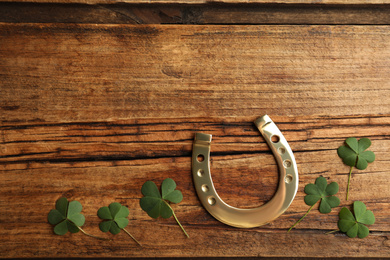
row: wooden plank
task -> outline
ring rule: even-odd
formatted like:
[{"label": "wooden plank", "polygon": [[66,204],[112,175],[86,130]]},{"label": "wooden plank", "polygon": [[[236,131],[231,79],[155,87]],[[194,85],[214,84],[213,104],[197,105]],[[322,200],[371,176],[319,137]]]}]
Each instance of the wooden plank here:
[{"label": "wooden plank", "polygon": [[157,5],[139,4],[135,5],[129,4],[90,5],[70,4],[66,5],[60,4],[9,3],[0,3],[0,22],[13,23],[87,23],[110,24],[279,24],[334,24],[338,25],[343,24],[390,25],[390,5],[345,5],[341,6],[316,4],[310,5],[261,5],[257,4],[245,5],[222,5],[218,4],[196,5]]},{"label": "wooden plank", "polygon": [[108,24],[167,24],[186,23],[186,18],[182,14],[186,8],[180,5],[169,6],[157,5],[125,5],[121,4],[103,5],[71,4],[54,4],[20,3],[0,3],[0,22],[15,23],[85,23]]},{"label": "wooden plank", "polygon": [[[390,92],[390,26],[179,26],[168,25],[148,26],[116,25],[0,24],[0,31],[0,130],[1,139],[0,161],[0,257],[137,257],[254,256],[337,257],[356,256],[357,250],[360,257],[386,257],[390,254],[389,205],[390,188],[387,170],[389,166]],[[225,201],[235,206],[250,207],[261,205],[271,198],[277,185],[277,169],[274,159],[251,121],[266,112],[271,116],[285,135],[295,153],[300,173],[300,187],[296,198],[286,213],[272,223],[253,229],[240,229],[229,227],[213,219],[201,206],[196,196],[191,179],[191,144],[195,132],[213,133],[212,155],[212,172],[217,190]],[[129,230],[145,247],[139,248],[124,234],[117,235],[113,241],[103,242],[78,234],[55,236],[45,217],[61,195],[82,202],[87,220],[85,230],[99,235],[97,212],[98,207],[117,201],[127,205],[131,211]],[[151,220],[139,207],[140,187],[147,180],[161,181],[168,177],[175,179],[184,196],[184,202],[174,206],[177,216],[191,236],[186,239],[173,219]],[[286,233],[287,229],[309,209],[303,202],[303,187],[320,175],[339,183],[342,205],[326,215],[314,211],[291,233]],[[342,206],[349,206],[353,200],[362,200],[375,212],[376,223],[367,239],[350,239],[341,234],[325,235],[327,231],[336,229],[337,215]],[[352,179],[351,202],[344,199],[348,169],[337,156],[336,150],[348,136],[368,137],[374,142],[370,149],[377,154],[377,160],[364,171],[356,171]]]},{"label": "wooden plank", "polygon": [[[20,162],[8,163],[2,162],[1,189],[3,215],[0,242],[4,248],[2,257],[28,257],[37,256],[77,257],[181,256],[319,256],[352,256],[358,248],[361,256],[387,256],[389,252],[386,242],[389,232],[389,184],[386,178],[389,161],[385,160],[390,144],[388,139],[389,117],[370,117],[363,120],[359,117],[341,119],[321,117],[294,118],[274,117],[294,150],[300,172],[300,188],[296,199],[286,213],[275,221],[262,227],[248,230],[232,228],[215,221],[200,205],[192,185],[190,167],[191,139],[195,128],[184,119],[157,123],[163,119],[140,119],[133,127],[139,127],[144,135],[144,141],[130,141],[137,136],[128,135],[125,141],[120,133],[114,131],[120,129],[127,134],[126,127],[133,125],[130,121],[107,125],[84,126],[78,133],[85,136],[85,142],[80,142],[76,136],[70,137],[65,134],[76,125],[63,125],[58,134],[63,134],[77,143],[80,150],[72,152],[79,158],[68,158],[59,154],[55,158],[39,160],[28,154]],[[276,165],[261,138],[250,123],[240,124],[250,118],[240,118],[220,123],[205,119],[197,120],[198,131],[213,132],[215,137],[212,149],[212,172],[216,187],[223,199],[232,205],[243,207],[251,207],[260,205],[272,197],[277,181]],[[343,166],[335,150],[351,132],[359,136],[369,136],[373,141],[372,149],[379,159],[367,169],[353,176],[351,189],[352,199],[362,200],[375,212],[376,222],[369,237],[364,240],[352,240],[340,235],[324,235],[327,231],[336,229],[337,214],[341,206],[325,216],[313,211],[291,234],[286,234],[287,228],[303,215],[308,207],[303,204],[303,186],[321,175],[339,183],[343,205],[348,205],[342,197],[345,192],[348,168]],[[102,242],[77,235],[58,237],[51,233],[51,226],[46,222],[45,215],[54,205],[54,199],[61,196],[81,200],[88,221],[85,229],[96,234],[99,221],[96,216],[97,207],[108,204],[114,200],[122,202],[131,209],[130,230],[145,245],[142,250],[122,235],[102,247]],[[139,189],[144,181],[149,179],[159,182],[168,176],[175,178],[186,199],[175,207],[175,211],[192,238],[186,239],[173,220],[152,220],[138,207],[138,200],[141,196]],[[105,141],[95,141],[105,148],[112,158],[97,155],[90,157],[84,154],[93,138],[100,138],[89,133],[105,132],[115,133],[108,145]],[[34,140],[47,147],[61,146],[65,150],[71,150],[57,137],[57,141]],[[188,136],[189,141],[177,137],[162,143],[154,139],[157,135],[166,137],[166,133]],[[36,132],[36,136],[50,136],[40,131],[33,131],[31,126],[19,131],[21,135]],[[120,153],[110,147],[117,143],[132,149]],[[293,140],[299,136],[304,136],[306,131],[312,133],[309,140]],[[332,254],[324,254],[324,249],[330,246],[335,248]],[[23,146],[32,145],[29,141],[14,139]],[[140,157],[134,159],[132,150],[138,148]],[[56,126],[45,126],[46,131],[52,133]],[[163,232],[173,237],[161,240]],[[3,205],[6,201],[16,207],[7,208]],[[150,149],[150,155],[142,154],[144,149]],[[356,132],[356,125],[363,126],[360,132]],[[35,231],[34,227],[24,223],[32,223],[40,231]],[[158,155],[159,150],[165,150],[165,155]],[[24,247],[23,251],[18,250],[22,243]],[[11,219],[4,219],[11,215],[15,217]],[[286,252],[288,244],[292,249]],[[38,203],[40,207],[31,207]],[[242,251],[243,246],[249,251]],[[6,136],[16,136],[10,133]]]},{"label": "wooden plank", "polygon": [[185,27],[161,26],[35,25],[11,25],[3,24],[1,34],[2,58],[1,62],[3,110],[2,121],[27,121],[36,120],[44,122],[102,121],[113,119],[164,117],[227,117],[238,116],[233,112],[239,109],[239,115],[250,116],[261,113],[276,114],[283,116],[326,115],[386,114],[390,109],[389,98],[389,32],[387,26],[360,27],[356,26],[192,26]]},{"label": "wooden plank", "polygon": [[350,5],[342,6],[317,4],[319,5],[277,5],[251,6],[245,5],[233,8],[229,5],[221,6],[216,6],[213,8],[197,9],[202,11],[199,13],[193,12],[200,15],[194,17],[194,20],[204,24],[221,24],[225,23],[236,24],[333,24],[337,25],[344,24],[366,24],[370,25],[377,24],[390,24],[389,5],[373,5],[369,6],[355,5]]},{"label": "wooden plank", "polygon": [[259,4],[320,4],[339,5],[364,4],[368,5],[377,4],[390,4],[390,0],[254,0],[250,1],[246,0],[152,0],[154,1],[146,0],[0,0],[2,2],[7,2],[46,3],[51,3],[74,4],[74,3],[81,4],[114,4],[119,3],[142,4],[207,4],[212,3],[245,4],[252,3]]}]

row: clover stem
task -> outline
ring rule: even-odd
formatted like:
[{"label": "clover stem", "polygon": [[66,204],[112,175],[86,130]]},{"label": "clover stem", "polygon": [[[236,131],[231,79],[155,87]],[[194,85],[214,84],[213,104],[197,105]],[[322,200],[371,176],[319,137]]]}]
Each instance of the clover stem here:
[{"label": "clover stem", "polygon": [[104,238],[93,235],[88,233],[84,231],[81,227],[77,226],[80,231],[84,234],[91,237],[102,240],[112,240],[108,238]]},{"label": "clover stem", "polygon": [[126,232],[138,245],[142,247],[142,245],[136,240],[138,239],[134,239],[136,238],[132,236],[127,230],[123,228],[122,230]]},{"label": "clover stem", "polygon": [[315,204],[313,204],[302,218],[300,219],[291,227],[290,228],[287,232],[290,232],[297,224],[303,220],[303,218],[305,218],[312,209],[313,208]]},{"label": "clover stem", "polygon": [[164,200],[164,201],[168,207],[172,210],[173,215],[176,221],[184,233],[187,237],[188,239],[189,237],[189,236],[186,231],[185,231],[183,227],[180,223],[175,214],[174,211],[167,201]]},{"label": "clover stem", "polygon": [[337,230],[333,230],[326,233],[324,234],[330,234],[340,231],[339,229]]},{"label": "clover stem", "polygon": [[347,188],[346,200],[348,201],[349,193],[350,182],[352,170],[353,170],[353,166],[351,166],[349,173],[348,181]]}]

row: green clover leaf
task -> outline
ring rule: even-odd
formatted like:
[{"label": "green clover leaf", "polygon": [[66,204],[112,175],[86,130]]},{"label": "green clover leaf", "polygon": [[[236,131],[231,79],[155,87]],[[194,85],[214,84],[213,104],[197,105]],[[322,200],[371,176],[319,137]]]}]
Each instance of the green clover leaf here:
[{"label": "green clover leaf", "polygon": [[110,231],[114,235],[118,234],[121,230],[125,231],[137,244],[141,246],[141,244],[124,228],[128,225],[129,221],[127,218],[129,214],[129,209],[125,206],[124,206],[117,202],[112,202],[108,207],[106,206],[102,207],[98,210],[97,214],[101,219],[106,220],[99,224],[99,227],[102,232],[106,232]]},{"label": "green clover leaf", "polygon": [[356,167],[357,169],[362,170],[366,169],[369,163],[373,162],[375,159],[375,154],[371,151],[364,151],[371,146],[371,141],[367,138],[362,138],[358,141],[357,139],[352,137],[353,138],[347,138],[345,142],[347,144],[338,148],[337,152],[340,158],[342,158],[343,162],[347,165],[352,167]]},{"label": "green clover leaf", "polygon": [[319,210],[322,213],[327,213],[331,212],[331,208],[339,206],[340,202],[339,198],[334,195],[338,192],[339,188],[338,184],[336,182],[332,182],[328,186],[326,178],[321,176],[316,179],[315,184],[307,184],[305,187],[304,192],[307,194],[304,199],[305,203],[309,206],[312,206],[320,200],[321,200]]},{"label": "green clover leaf", "polygon": [[50,224],[55,225],[54,229],[54,233],[58,235],[65,235],[69,231],[72,233],[76,233],[80,231],[86,235],[96,238],[101,239],[106,239],[102,238],[86,233],[81,227],[85,222],[85,218],[83,214],[81,214],[82,208],[81,203],[77,201],[73,201],[69,202],[67,198],[61,197],[63,198],[58,199],[55,206],[55,209],[51,210],[48,215],[48,221]]},{"label": "green clover leaf", "polygon": [[360,201],[355,201],[353,205],[354,216],[348,208],[344,207],[340,210],[339,217],[338,226],[341,231],[347,234],[348,237],[353,238],[357,236],[361,239],[369,235],[369,230],[366,225],[371,225],[375,223],[375,217],[372,211],[366,209],[366,205]]},{"label": "green clover leaf", "polygon": [[180,203],[183,198],[182,194],[179,190],[175,190],[176,184],[173,179],[168,178],[163,181],[161,187],[162,197],[155,183],[151,181],[146,181],[142,187],[141,191],[144,196],[140,201],[140,205],[143,210],[147,212],[148,215],[153,218],[157,218],[160,216],[164,218],[168,218],[173,215],[173,211],[167,202],[168,201],[174,203]]},{"label": "green clover leaf", "polygon": [[108,207],[102,207],[98,210],[97,215],[102,219],[107,220],[100,223],[99,226],[101,230],[101,231],[106,232],[110,231],[114,235],[119,233],[121,229],[125,228],[127,226],[129,222],[127,218],[128,214],[129,216],[129,211],[127,207],[123,206],[119,203],[117,202],[113,202],[115,203],[111,203]]},{"label": "green clover leaf", "polygon": [[321,200],[319,208],[320,213],[330,213],[332,208],[339,206],[340,200],[338,197],[334,196],[339,190],[339,186],[336,182],[332,182],[329,184],[327,184],[327,179],[321,176],[316,179],[315,184],[307,184],[304,189],[304,191],[307,195],[304,198],[305,203],[309,206],[311,206],[304,216],[295,223],[287,232],[291,231],[299,222],[303,220],[312,209],[317,202]]},{"label": "green clover leaf", "polygon": [[183,199],[182,193],[178,190],[176,190],[176,184],[173,179],[167,178],[162,182],[161,189],[161,195],[155,183],[151,181],[146,181],[141,188],[141,193],[145,196],[140,199],[140,206],[150,217],[155,218],[161,217],[165,218],[169,218],[173,215],[176,221],[183,231],[186,236],[189,237],[188,235],[178,220],[169,202],[174,203],[180,203]]},{"label": "green clover leaf", "polygon": [[64,235],[69,231],[72,233],[76,233],[80,231],[79,227],[85,224],[85,218],[80,212],[82,211],[82,207],[81,203],[77,201],[73,201],[69,203],[67,199],[63,197],[57,200],[56,204],[55,209],[51,210],[48,215],[48,220],[50,224],[55,225],[54,229],[54,233],[58,235]]},{"label": "green clover leaf", "polygon": [[371,151],[366,151],[367,148],[371,146],[371,141],[367,138],[361,138],[359,141],[355,138],[352,137],[345,140],[345,145],[340,146],[337,151],[339,157],[343,160],[344,164],[350,166],[347,188],[347,192],[346,199],[348,200],[351,175],[354,166],[355,167],[360,170],[366,169],[369,163],[373,162],[375,159],[375,154]]}]

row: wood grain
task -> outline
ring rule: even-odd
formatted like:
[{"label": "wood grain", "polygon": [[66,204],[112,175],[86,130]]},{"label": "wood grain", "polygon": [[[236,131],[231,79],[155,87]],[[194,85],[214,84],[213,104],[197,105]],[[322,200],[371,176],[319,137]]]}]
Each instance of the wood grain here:
[{"label": "wood grain", "polygon": [[113,4],[120,3],[143,4],[198,4],[219,3],[238,4],[236,3],[245,4],[251,3],[270,4],[330,4],[342,5],[349,4],[366,4],[370,5],[375,4],[389,4],[390,2],[389,0],[250,0],[252,1],[244,0],[152,0],[154,1],[146,0],[0,0],[2,2],[8,2],[47,3],[55,3],[68,4],[72,3],[91,4]]},{"label": "wood grain", "polygon": [[390,5],[325,5],[321,4],[303,5],[281,5],[259,4],[242,5],[238,4],[202,4],[196,5],[172,4],[168,5],[160,4],[108,4],[104,5],[62,4],[12,3],[0,3],[0,22],[13,23],[85,23],[108,24],[278,24],[301,24],[305,25],[312,24],[338,25],[342,24],[361,25],[390,25]]},{"label": "wood grain", "polygon": [[[390,120],[390,26],[178,26],[170,25],[142,26],[122,25],[12,24],[0,24],[0,31],[0,141],[0,257],[152,257],[249,256],[342,257],[358,255],[362,257],[386,257],[390,255],[389,203],[390,189],[388,171],[390,164],[388,157]],[[199,204],[191,179],[191,150],[194,132],[213,133],[212,154],[212,174],[218,192],[227,203],[241,207],[255,207],[267,202],[274,194],[277,183],[277,166],[266,144],[252,123],[255,118],[265,113],[269,114],[283,132],[295,154],[300,174],[300,187],[296,198],[286,213],[272,223],[253,229],[238,229],[227,226],[213,219]],[[145,247],[139,248],[123,233],[108,243],[78,235],[55,236],[46,220],[47,214],[61,195],[82,202],[87,220],[84,230],[99,235],[97,209],[115,200],[130,207],[130,224],[128,229]],[[175,179],[184,196],[183,202],[173,207],[190,236],[187,240],[173,219],[151,219],[139,208],[140,188],[146,180],[160,182],[167,177]],[[288,235],[285,231],[309,209],[303,202],[305,185],[321,175],[340,184],[341,205],[327,215],[314,211]],[[336,150],[349,136],[370,137],[377,159],[364,171],[354,171],[351,186],[351,201],[344,200],[348,169],[337,156]],[[325,235],[327,231],[337,229],[337,215],[342,206],[349,206],[355,200],[363,200],[375,214],[376,220],[367,239],[350,239],[341,234]]]}]

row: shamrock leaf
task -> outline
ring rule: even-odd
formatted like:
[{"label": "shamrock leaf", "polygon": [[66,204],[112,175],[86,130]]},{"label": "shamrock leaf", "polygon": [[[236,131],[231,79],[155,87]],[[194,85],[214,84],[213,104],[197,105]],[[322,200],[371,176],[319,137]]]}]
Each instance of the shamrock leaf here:
[{"label": "shamrock leaf", "polygon": [[121,229],[125,228],[128,224],[129,220],[128,222],[127,216],[129,215],[129,211],[127,207],[123,206],[119,203],[117,202],[113,202],[115,203],[111,203],[108,207],[102,207],[97,211],[98,216],[102,219],[107,220],[100,223],[99,226],[101,230],[101,231],[105,232],[109,231],[114,235],[119,233]]},{"label": "shamrock leaf", "polygon": [[81,202],[75,201],[68,202],[67,198],[61,197],[63,198],[58,199],[55,206],[55,209],[51,210],[48,215],[48,222],[53,225],[55,225],[54,229],[54,233],[58,235],[65,235],[69,231],[72,233],[76,233],[80,231],[86,235],[100,239],[106,239],[102,238],[86,233],[81,227],[85,222],[85,217],[81,214],[82,208]]},{"label": "shamrock leaf", "polygon": [[180,203],[183,198],[182,194],[179,190],[175,190],[176,184],[173,179],[168,178],[163,181],[161,187],[162,197],[155,183],[151,181],[147,181],[142,187],[141,191],[144,196],[140,201],[140,205],[143,210],[147,212],[149,216],[153,218],[157,218],[160,216],[164,218],[168,218],[173,215],[173,211],[167,202],[168,201],[174,203]]},{"label": "shamrock leaf", "polygon": [[336,182],[332,182],[328,186],[326,178],[321,176],[316,179],[315,184],[307,184],[305,187],[304,192],[309,195],[305,196],[304,200],[307,205],[312,206],[320,200],[321,200],[319,210],[322,213],[327,213],[331,212],[331,208],[339,206],[340,202],[339,198],[335,196],[331,196],[338,192],[339,188],[338,184]]},{"label": "shamrock leaf", "polygon": [[375,223],[375,217],[372,211],[366,209],[366,207],[364,203],[360,201],[355,201],[353,205],[354,216],[349,209],[345,207],[340,210],[339,217],[338,226],[341,231],[347,234],[347,236],[353,238],[357,236],[361,239],[369,235],[369,230],[366,225],[371,225]]},{"label": "shamrock leaf", "polygon": [[373,162],[375,159],[375,154],[371,151],[365,151],[371,144],[370,139],[366,138],[361,138],[359,141],[355,138],[347,138],[345,142],[347,144],[338,148],[337,152],[340,158],[342,158],[344,163],[348,166],[355,167],[360,170],[366,169],[369,163]]},{"label": "shamrock leaf", "polygon": [[351,167],[350,169],[347,188],[347,194],[346,199],[348,200],[351,175],[354,166],[355,167],[360,170],[366,169],[369,163],[373,162],[375,159],[375,154],[371,151],[366,151],[367,148],[370,147],[371,143],[370,139],[366,138],[361,138],[359,141],[355,138],[351,137],[346,139],[345,142],[346,145],[340,146],[337,151],[338,155],[343,161],[347,165]]},{"label": "shamrock leaf", "polygon": [[149,216],[153,218],[157,218],[160,216],[164,218],[168,218],[173,215],[178,224],[181,228],[187,237],[189,237],[188,235],[178,220],[169,202],[175,203],[179,203],[182,201],[183,197],[182,193],[178,190],[176,190],[176,184],[173,179],[167,178],[162,182],[161,189],[161,195],[155,183],[151,181],[148,181],[144,183],[141,189],[141,193],[145,196],[140,199],[140,205],[143,210],[146,211]]},{"label": "shamrock leaf", "polygon": [[106,232],[110,231],[114,235],[119,233],[123,229],[137,244],[142,245],[124,228],[128,225],[129,221],[127,218],[129,214],[128,207],[124,206],[117,202],[113,202],[107,207],[101,207],[97,213],[100,218],[106,220],[99,224],[99,227],[102,232]]},{"label": "shamrock leaf", "polygon": [[312,209],[317,202],[321,200],[319,210],[322,213],[330,213],[332,208],[339,206],[340,202],[339,198],[333,195],[337,193],[339,189],[339,185],[335,182],[328,184],[326,178],[321,176],[316,179],[315,184],[307,184],[304,189],[304,191],[307,195],[304,198],[305,203],[310,206],[311,206],[304,216],[295,223],[288,231],[288,232],[292,230],[299,222],[303,220]]},{"label": "shamrock leaf", "polygon": [[73,201],[69,203],[67,199],[63,197],[57,200],[56,204],[55,209],[51,210],[48,215],[48,220],[50,224],[55,225],[54,229],[54,233],[58,235],[64,235],[69,231],[72,233],[76,233],[80,231],[79,227],[85,224],[85,217],[80,213],[82,209],[81,203],[77,201]]}]

